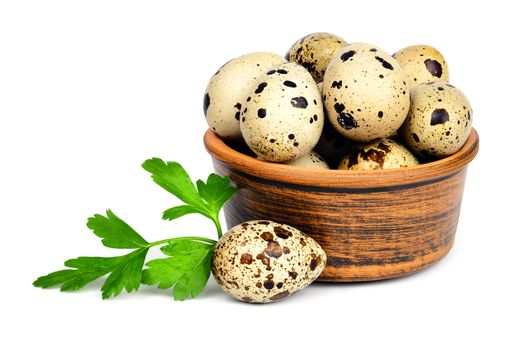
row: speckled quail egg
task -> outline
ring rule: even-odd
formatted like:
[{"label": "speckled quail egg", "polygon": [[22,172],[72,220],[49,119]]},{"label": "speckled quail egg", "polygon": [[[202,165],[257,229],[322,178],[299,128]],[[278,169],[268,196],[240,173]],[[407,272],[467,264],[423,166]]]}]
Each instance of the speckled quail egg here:
[{"label": "speckled quail egg", "polygon": [[328,169],[330,168],[327,162],[323,158],[323,157],[316,152],[313,151],[302,157],[285,163],[286,164],[292,166],[305,168],[324,169]]},{"label": "speckled quail egg", "polygon": [[356,141],[365,142],[378,138],[383,138],[388,136],[401,126],[408,112],[410,104],[407,81],[405,74],[395,59],[377,47],[366,43],[355,43],[344,47],[337,51],[329,64],[324,76],[323,89],[323,98],[329,120],[337,131],[349,138]]},{"label": "speckled quail egg", "polygon": [[311,76],[305,68],[294,63],[285,63],[272,68],[258,78],[252,86],[241,115],[241,121],[240,126],[243,138],[254,153],[266,160],[276,162],[283,162],[302,157],[312,151],[319,139],[322,130],[324,119],[321,97],[316,84]]},{"label": "speckled quail egg", "polygon": [[456,152],[464,145],[471,131],[473,114],[470,104],[466,96],[458,89],[448,83],[434,82],[420,85],[411,90],[411,107],[407,118],[398,132],[405,145],[415,153],[425,157],[429,155],[440,157],[450,155]]},{"label": "speckled quail egg", "polygon": [[314,281],[320,274],[326,265],[327,258],[325,253],[319,245],[311,238],[291,226],[270,221],[249,221],[234,227],[221,237],[216,246],[212,261],[212,272],[219,286],[228,294],[242,301],[256,303],[266,303],[282,299],[302,289]]},{"label": "speckled quail egg", "polygon": [[449,73],[448,66],[442,54],[436,49],[430,46],[422,45],[414,45],[402,49],[395,53],[393,56],[402,68],[407,76],[409,87],[412,88],[420,84],[435,81],[448,82],[449,78]]},{"label": "speckled quail egg", "polygon": [[294,43],[285,56],[289,60],[305,67],[312,75],[317,82],[322,81],[326,69],[334,53],[339,49],[347,44],[343,39],[333,34],[319,32],[321,33],[313,33],[306,36]]},{"label": "speckled quail egg", "polygon": [[366,144],[354,145],[347,154],[341,161],[339,165],[339,170],[367,170],[388,169],[413,166],[419,164],[417,159],[407,148],[395,141],[388,139],[380,139]]},{"label": "speckled quail egg", "polygon": [[280,63],[285,62],[285,59],[277,54],[265,52],[257,52],[238,57],[228,62],[220,68],[210,80],[206,89],[203,106],[207,123],[218,135],[224,138],[235,139],[241,138],[241,134],[239,124],[240,115],[249,89],[256,78],[267,71],[271,67]]}]

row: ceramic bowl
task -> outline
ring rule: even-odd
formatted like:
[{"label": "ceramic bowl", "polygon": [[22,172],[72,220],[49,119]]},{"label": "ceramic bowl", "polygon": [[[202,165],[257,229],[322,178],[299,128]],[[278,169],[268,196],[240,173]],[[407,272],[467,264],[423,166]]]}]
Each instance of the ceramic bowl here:
[{"label": "ceramic bowl", "polygon": [[326,251],[328,258],[327,266],[317,281],[345,282],[378,280],[407,275],[423,269],[445,256],[452,247],[458,222],[468,163],[476,156],[479,146],[478,133],[473,129],[466,143],[460,151],[446,158],[412,167],[395,169],[356,171],[330,170],[299,168],[286,165],[261,161],[228,145],[211,130],[207,131],[204,137],[205,146],[211,157],[216,173],[229,176],[239,191],[225,206],[225,215],[228,228],[248,220],[267,219],[291,225],[314,238]]}]

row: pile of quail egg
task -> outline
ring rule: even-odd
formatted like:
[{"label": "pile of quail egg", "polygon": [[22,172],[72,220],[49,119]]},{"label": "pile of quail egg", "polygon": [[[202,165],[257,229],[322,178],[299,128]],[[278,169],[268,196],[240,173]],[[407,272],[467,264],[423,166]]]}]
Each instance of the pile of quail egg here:
[{"label": "pile of quail egg", "polygon": [[251,53],[231,60],[221,67],[209,81],[204,98],[204,111],[208,125],[223,139],[231,141],[244,141],[259,159],[301,167],[349,170],[367,170],[406,167],[448,156],[458,151],[466,142],[472,126],[472,109],[465,95],[457,88],[449,84],[449,70],[443,55],[433,47],[420,45],[406,47],[391,55],[374,45],[363,43],[348,43],[338,36],[327,33],[313,33],[295,42],[284,57],[268,52]]}]

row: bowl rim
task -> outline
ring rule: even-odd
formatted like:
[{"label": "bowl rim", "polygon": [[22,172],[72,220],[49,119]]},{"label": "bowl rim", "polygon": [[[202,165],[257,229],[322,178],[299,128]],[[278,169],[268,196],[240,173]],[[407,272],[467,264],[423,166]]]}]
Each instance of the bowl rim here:
[{"label": "bowl rim", "polygon": [[390,169],[368,170],[355,170],[349,171],[333,169],[317,169],[293,167],[289,165],[264,161],[242,153],[228,146],[210,127],[204,134],[204,144],[207,151],[213,158],[228,165],[236,170],[248,175],[284,183],[307,186],[341,188],[370,188],[399,186],[423,182],[429,182],[454,175],[466,166],[477,154],[479,147],[479,135],[473,127],[466,142],[460,150],[453,155],[431,162],[410,167]]}]

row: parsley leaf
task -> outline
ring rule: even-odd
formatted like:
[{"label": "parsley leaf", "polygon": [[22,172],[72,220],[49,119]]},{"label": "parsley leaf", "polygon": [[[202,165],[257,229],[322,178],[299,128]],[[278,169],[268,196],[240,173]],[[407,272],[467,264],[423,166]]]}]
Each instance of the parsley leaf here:
[{"label": "parsley leaf", "polygon": [[222,230],[220,226],[219,217],[220,210],[224,204],[237,192],[236,188],[230,186],[230,179],[227,177],[222,177],[216,174],[211,174],[208,178],[206,183],[201,180],[197,180],[197,191],[188,174],[179,163],[173,162],[165,162],[158,158],[153,158],[145,161],[142,165],[144,169],[152,174],[152,178],[157,184],[183,201],[186,205],[177,206],[166,210],[163,215],[163,219],[168,220],[172,220],[191,213],[199,213],[207,217],[213,221],[217,230],[218,236],[222,237]]},{"label": "parsley leaf", "polygon": [[164,211],[162,219],[166,220],[173,220],[188,214],[195,213],[199,213],[192,206],[188,205],[180,205],[182,206],[178,206],[170,208]]},{"label": "parsley leaf", "polygon": [[219,212],[224,204],[237,192],[236,188],[230,186],[230,181],[228,177],[222,177],[213,173],[208,176],[207,182],[205,183],[201,180],[197,180],[197,185],[198,191],[201,196],[208,204],[209,208],[214,215],[218,215]]},{"label": "parsley leaf", "polygon": [[101,289],[103,299],[118,295],[125,288],[127,292],[138,290],[140,285],[141,273],[145,258],[148,248],[141,248],[123,256],[111,257],[80,257],[68,260],[63,264],[67,267],[74,268],[57,271],[40,277],[32,283],[36,287],[48,288],[61,285],[61,291],[71,291],[78,290],[94,280],[99,278],[109,273],[109,275]]},{"label": "parsley leaf", "polygon": [[100,214],[96,214],[88,219],[87,225],[98,237],[102,238],[103,245],[110,248],[127,248],[131,249],[136,248],[146,247],[149,243],[145,240],[134,230],[126,223],[115,215],[109,208],[106,212],[107,218]]},{"label": "parsley leaf", "polygon": [[175,240],[160,249],[171,258],[157,259],[150,261],[146,264],[147,268],[142,272],[142,283],[149,285],[158,284],[158,288],[165,289],[169,288],[173,286],[173,295],[175,300],[184,300],[190,296],[194,298],[200,294],[204,288],[210,276],[212,255],[215,244],[194,240]]},{"label": "parsley leaf", "polygon": [[103,276],[109,274],[101,289],[103,299],[118,295],[125,288],[127,292],[138,290],[145,258],[151,244],[146,241],[132,228],[126,223],[115,215],[110,209],[106,211],[107,216],[96,214],[88,220],[87,225],[97,236],[102,238],[103,245],[112,248],[139,248],[124,256],[108,257],[80,257],[66,261],[64,265],[72,269],[60,270],[40,277],[32,284],[37,287],[48,288],[61,284],[61,291],[74,291]]},{"label": "parsley leaf", "polygon": [[152,158],[144,162],[142,166],[146,171],[150,172],[155,183],[174,195],[182,201],[186,203],[197,212],[207,216],[208,212],[206,204],[202,199],[184,168],[178,162],[165,162],[158,158]]},{"label": "parsley leaf", "polygon": [[113,257],[109,258],[97,257],[80,257],[75,259],[71,259],[65,262],[65,267],[79,267],[76,270],[72,269],[60,270],[38,278],[38,279],[33,282],[34,287],[50,288],[61,284],[61,291],[72,291],[80,289],[90,282],[109,273],[113,268],[116,265],[122,261],[121,257]]}]

